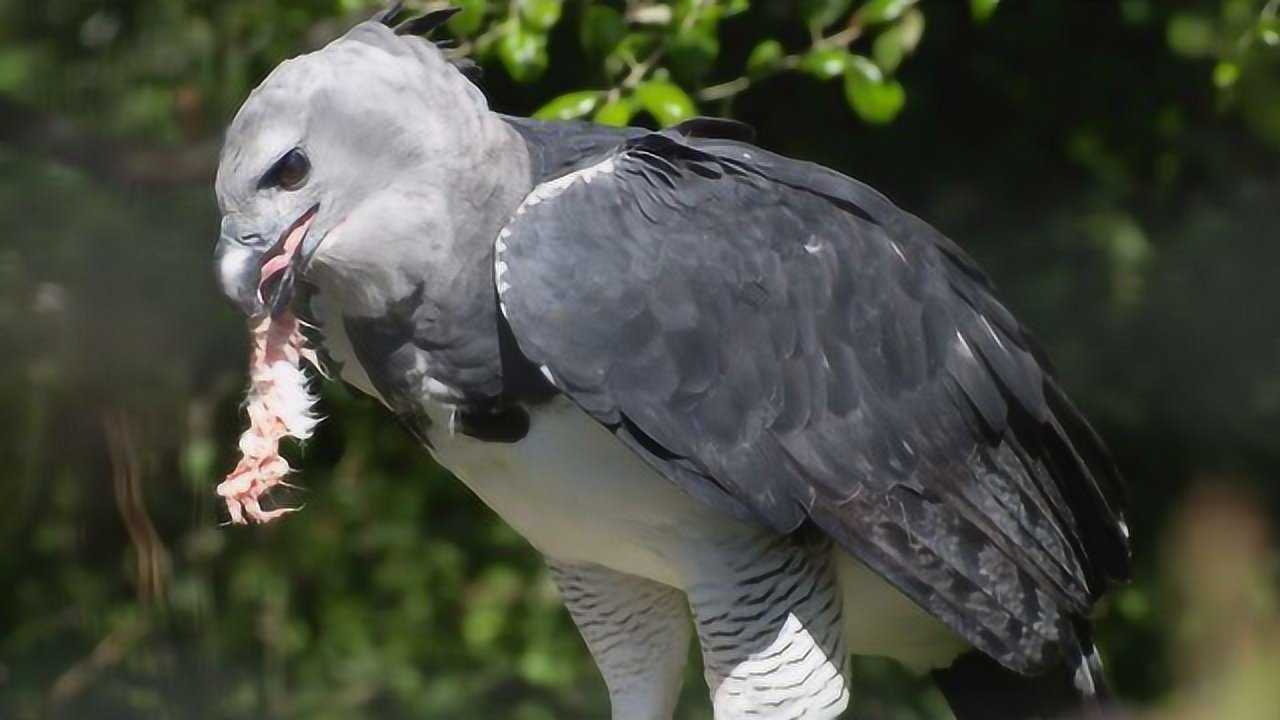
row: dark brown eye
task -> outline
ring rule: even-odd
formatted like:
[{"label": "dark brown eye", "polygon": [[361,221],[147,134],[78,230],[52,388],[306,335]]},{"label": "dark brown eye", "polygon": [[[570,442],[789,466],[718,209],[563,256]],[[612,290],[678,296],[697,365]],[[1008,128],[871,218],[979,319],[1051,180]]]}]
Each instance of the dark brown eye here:
[{"label": "dark brown eye", "polygon": [[260,185],[264,187],[279,187],[286,190],[296,190],[304,184],[309,174],[310,164],[305,154],[299,148],[294,148],[280,158],[264,176]]}]

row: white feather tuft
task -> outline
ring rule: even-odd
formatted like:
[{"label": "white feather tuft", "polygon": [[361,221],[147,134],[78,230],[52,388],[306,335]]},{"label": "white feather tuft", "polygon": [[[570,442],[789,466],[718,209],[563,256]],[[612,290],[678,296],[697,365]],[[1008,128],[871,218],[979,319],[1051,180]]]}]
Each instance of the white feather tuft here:
[{"label": "white feather tuft", "polygon": [[279,442],[286,437],[302,440],[308,439],[321,419],[313,411],[318,398],[309,390],[307,375],[301,365],[303,359],[315,365],[314,351],[307,347],[298,322],[291,314],[277,319],[263,318],[252,328],[253,346],[250,365],[250,385],[246,405],[250,425],[238,440],[242,458],[237,466],[217,488],[217,493],[225,499],[233,523],[268,522],[297,508],[262,510],[259,499],[275,485],[281,485],[291,469],[279,452]]}]

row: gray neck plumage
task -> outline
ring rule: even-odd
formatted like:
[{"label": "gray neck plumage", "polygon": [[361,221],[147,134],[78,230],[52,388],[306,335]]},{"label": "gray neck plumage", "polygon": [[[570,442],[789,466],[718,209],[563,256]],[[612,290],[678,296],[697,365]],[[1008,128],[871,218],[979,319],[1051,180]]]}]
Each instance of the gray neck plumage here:
[{"label": "gray neck plumage", "polygon": [[555,391],[519,351],[499,311],[493,279],[493,246],[498,233],[534,185],[571,171],[611,150],[639,131],[576,123],[549,123],[499,115],[503,144],[489,153],[491,162],[505,167],[508,172],[458,180],[466,189],[467,223],[457,225],[446,257],[420,270],[376,313],[343,312],[343,323],[353,351],[376,391],[421,438],[429,442],[431,428],[421,408],[424,397],[457,407],[461,431],[494,440],[518,439],[528,427],[521,406],[547,398]]}]

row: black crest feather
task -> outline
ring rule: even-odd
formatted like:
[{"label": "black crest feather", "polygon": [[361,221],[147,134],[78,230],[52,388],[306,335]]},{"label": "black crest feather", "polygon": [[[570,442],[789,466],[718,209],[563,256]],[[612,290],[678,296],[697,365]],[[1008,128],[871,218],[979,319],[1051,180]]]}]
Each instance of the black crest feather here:
[{"label": "black crest feather", "polygon": [[401,15],[404,10],[404,3],[400,0],[396,0],[388,4],[385,9],[376,15],[373,19],[378,22],[389,27],[393,27],[396,19]]},{"label": "black crest feather", "polygon": [[473,61],[468,58],[459,58],[451,61],[455,68],[467,78],[474,83],[478,83],[483,74],[481,67]]},{"label": "black crest feather", "polygon": [[[398,35],[410,35],[429,39],[431,35],[452,17],[462,10],[458,7],[446,7],[428,12],[423,15],[410,18],[400,23],[396,23],[404,12],[404,3],[400,0],[396,0],[375,16],[373,20],[390,28]],[[481,68],[473,61],[467,58],[452,58],[448,61],[472,82],[478,82],[482,74]],[[450,38],[432,42],[441,50],[449,50],[457,47],[458,43]]]},{"label": "black crest feather", "polygon": [[428,37],[451,17],[462,9],[454,6],[441,9],[429,12],[421,16],[407,20],[394,28],[397,35],[413,35]]}]

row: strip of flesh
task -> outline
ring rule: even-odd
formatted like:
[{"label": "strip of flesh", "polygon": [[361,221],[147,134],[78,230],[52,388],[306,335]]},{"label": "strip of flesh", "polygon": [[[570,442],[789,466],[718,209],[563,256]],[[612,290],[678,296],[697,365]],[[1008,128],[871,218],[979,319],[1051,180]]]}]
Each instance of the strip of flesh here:
[{"label": "strip of flesh", "polygon": [[[292,468],[280,454],[280,441],[287,437],[303,440],[309,437],[319,421],[314,411],[316,397],[310,392],[301,361],[306,360],[314,367],[319,367],[314,351],[308,347],[297,318],[287,310],[275,317],[267,312],[250,320],[252,344],[250,359],[250,383],[246,404],[250,425],[239,438],[240,459],[236,467],[217,488],[216,493],[225,500],[232,523],[243,524],[249,522],[265,523],[300,509],[291,507],[261,508],[262,497],[274,486],[283,485]],[[259,291],[273,277],[286,269],[309,224],[305,222],[292,229],[283,244],[282,252],[264,263],[260,273]]]}]

